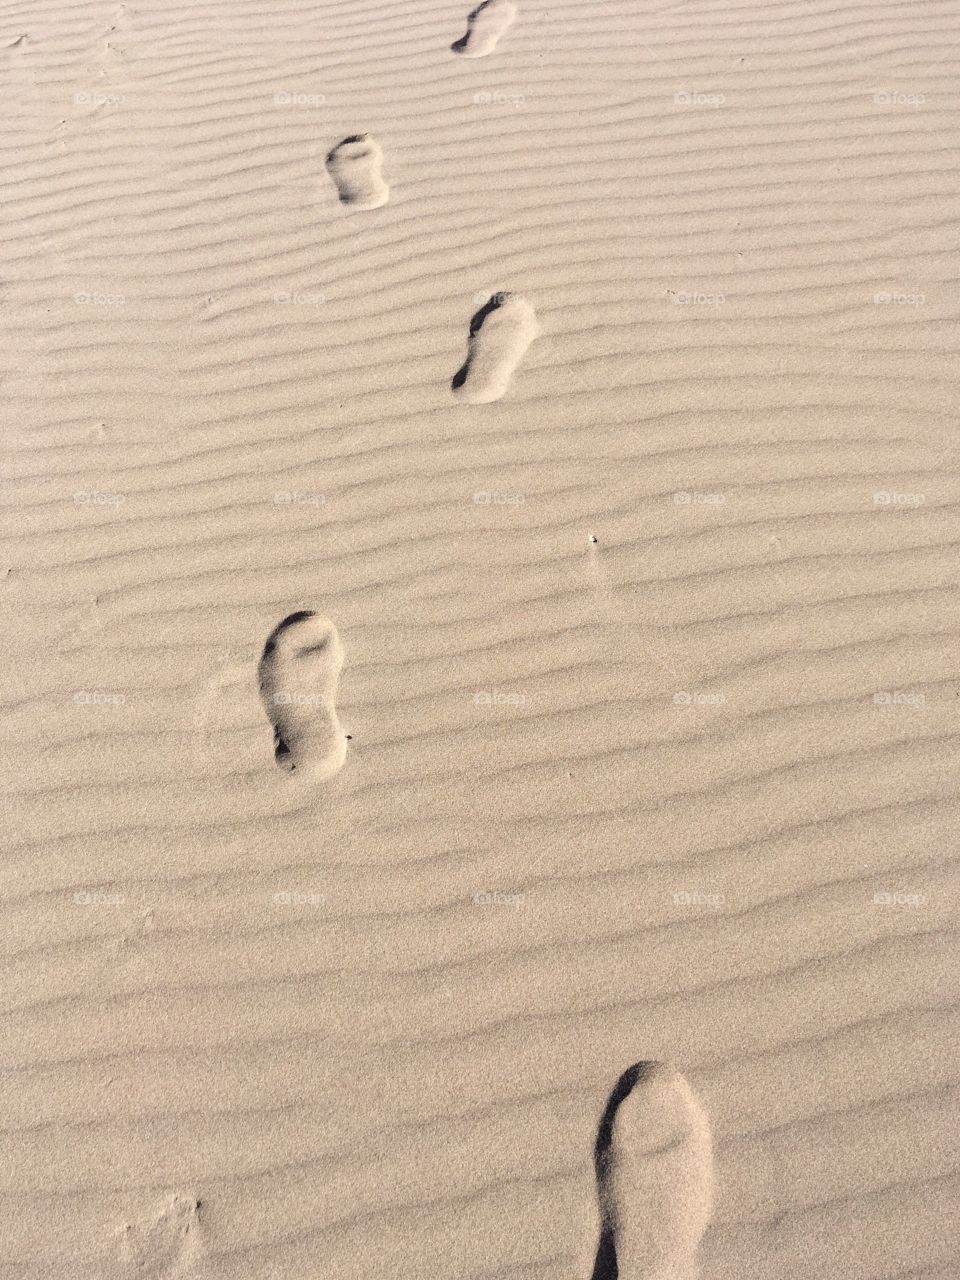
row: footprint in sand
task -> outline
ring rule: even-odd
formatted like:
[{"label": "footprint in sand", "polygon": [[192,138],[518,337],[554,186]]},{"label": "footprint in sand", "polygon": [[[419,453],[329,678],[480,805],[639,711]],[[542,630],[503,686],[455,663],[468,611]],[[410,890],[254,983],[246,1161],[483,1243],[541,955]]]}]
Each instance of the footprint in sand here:
[{"label": "footprint in sand", "polygon": [[125,1223],[117,1233],[121,1276],[137,1277],[141,1280],[161,1280],[180,1275],[189,1270],[201,1251],[199,1236],[201,1202],[193,1197],[173,1194],[155,1212],[136,1223]]},{"label": "footprint in sand", "polygon": [[488,403],[501,398],[508,386],[510,379],[532,341],[538,336],[540,329],[533,307],[524,299],[508,292],[491,295],[487,303],[473,316],[470,326],[467,360],[452,380],[452,390],[457,397],[469,403]]},{"label": "footprint in sand", "polygon": [[330,151],[326,158],[326,168],[337,188],[341,203],[356,209],[373,209],[383,205],[389,200],[389,188],[382,178],[381,171],[383,156],[379,144],[367,134],[358,134],[346,138]]},{"label": "footprint in sand", "polygon": [[504,33],[513,23],[517,14],[517,8],[512,0],[485,0],[468,15],[466,34],[451,45],[451,49],[465,57],[475,58],[485,56],[491,53]]},{"label": "footprint in sand", "polygon": [[343,662],[343,651],[335,625],[310,611],[300,611],[287,616],[269,635],[258,668],[260,693],[269,719],[274,728],[275,756],[278,765],[287,771],[316,778],[327,778],[340,769],[346,757],[346,736],[339,721],[335,705],[338,682]]},{"label": "footprint in sand", "polygon": [[595,1147],[595,1161],[602,1228],[591,1280],[693,1280],[696,1274],[696,1251],[711,1216],[713,1201],[713,1164],[710,1126],[702,1106],[683,1076],[665,1063],[641,1062],[628,1069],[617,1082],[602,1118]]}]

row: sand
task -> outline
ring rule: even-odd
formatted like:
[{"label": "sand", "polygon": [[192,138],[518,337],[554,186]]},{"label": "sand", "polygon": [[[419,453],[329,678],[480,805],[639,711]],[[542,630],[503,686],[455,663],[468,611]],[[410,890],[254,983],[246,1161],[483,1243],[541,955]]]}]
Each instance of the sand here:
[{"label": "sand", "polygon": [[[5,1280],[306,1280],[591,1280],[603,1231],[623,1222],[620,1280],[638,1280],[656,1252],[707,1280],[955,1280],[960,1274],[957,1062],[958,468],[958,35],[955,2],[528,0],[470,16],[470,0],[187,5],[175,0],[39,0],[2,7],[3,483],[3,775],[0,1279]],[[624,1071],[662,1061],[611,1132],[623,1176],[598,1185],[597,1137]],[[693,1146],[645,1164],[681,1103]]]}]

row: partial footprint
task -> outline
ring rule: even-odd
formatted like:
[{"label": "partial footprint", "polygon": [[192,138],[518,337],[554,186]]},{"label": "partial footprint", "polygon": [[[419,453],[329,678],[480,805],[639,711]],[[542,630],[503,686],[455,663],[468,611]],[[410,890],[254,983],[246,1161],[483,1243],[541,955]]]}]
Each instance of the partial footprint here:
[{"label": "partial footprint", "polygon": [[526,300],[510,293],[499,293],[491,296],[489,300],[471,319],[467,360],[452,380],[452,389],[457,397],[469,403],[488,403],[501,398],[509,385],[510,379],[532,341],[538,336],[540,329],[534,310]]},{"label": "partial footprint", "polygon": [[184,1273],[200,1253],[199,1230],[201,1204],[196,1198],[173,1194],[155,1212],[138,1223],[125,1223],[117,1233],[122,1274],[142,1280],[164,1280]]},{"label": "partial footprint", "polygon": [[696,1274],[696,1250],[711,1216],[713,1201],[713,1165],[710,1127],[702,1106],[683,1076],[670,1066],[655,1062],[641,1062],[628,1069],[619,1079],[606,1108],[596,1140],[595,1161],[601,1217],[601,1234],[592,1280],[693,1280]]},{"label": "partial footprint", "polygon": [[485,56],[492,52],[505,31],[511,26],[517,16],[517,8],[512,0],[485,0],[467,16],[468,25],[466,34],[451,45],[451,49],[465,57],[475,58]]},{"label": "partial footprint", "polygon": [[343,663],[343,651],[335,625],[310,611],[299,611],[288,616],[273,631],[267,641],[258,668],[260,693],[274,730],[276,762],[284,769],[317,778],[329,777],[342,767],[346,754],[346,737],[338,718],[335,705],[338,682]]},{"label": "partial footprint", "polygon": [[341,203],[359,209],[373,209],[383,205],[389,200],[389,189],[381,174],[383,155],[379,144],[367,134],[349,136],[331,150],[326,158],[326,168],[337,188]]}]

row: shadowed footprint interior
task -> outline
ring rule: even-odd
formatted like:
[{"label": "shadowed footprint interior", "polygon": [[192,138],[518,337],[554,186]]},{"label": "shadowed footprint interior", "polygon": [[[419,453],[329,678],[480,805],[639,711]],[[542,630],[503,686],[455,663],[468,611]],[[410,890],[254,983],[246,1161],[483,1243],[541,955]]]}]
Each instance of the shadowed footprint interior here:
[{"label": "shadowed footprint interior", "polygon": [[469,331],[467,359],[452,380],[451,387],[456,397],[470,403],[487,403],[501,398],[527,349],[540,332],[534,309],[525,299],[510,293],[496,293],[472,318]]},{"label": "shadowed footprint interior", "polygon": [[710,1125],[699,1101],[683,1076],[669,1065],[642,1061],[623,1073],[612,1092],[599,1127],[594,1156],[602,1226],[591,1280],[693,1280],[696,1274],[696,1251],[711,1216],[713,1200],[713,1167]]},{"label": "shadowed footprint interior", "polygon": [[338,717],[335,704],[340,672],[343,664],[343,651],[335,625],[310,611],[299,611],[288,616],[273,630],[266,643],[258,668],[259,688],[266,711],[274,730],[275,756],[278,765],[286,770],[316,777],[327,777],[339,770],[346,757],[346,738]]},{"label": "shadowed footprint interior", "polygon": [[465,57],[482,57],[491,53],[504,33],[516,19],[517,9],[512,0],[485,0],[468,15],[466,34],[451,45],[451,49]]},{"label": "shadowed footprint interior", "polygon": [[382,178],[381,171],[383,156],[380,146],[369,134],[358,134],[346,138],[330,151],[326,158],[326,168],[337,188],[341,203],[359,209],[372,209],[384,205],[389,200],[389,188]]}]

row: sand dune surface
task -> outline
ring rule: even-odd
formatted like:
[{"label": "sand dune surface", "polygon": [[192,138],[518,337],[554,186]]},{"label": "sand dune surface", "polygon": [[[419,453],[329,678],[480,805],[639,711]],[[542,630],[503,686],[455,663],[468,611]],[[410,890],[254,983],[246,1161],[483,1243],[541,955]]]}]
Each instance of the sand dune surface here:
[{"label": "sand dune surface", "polygon": [[368,1280],[613,1280],[827,1280],[959,1280],[957,893],[960,527],[957,270],[960,14],[953,0],[840,4],[833,0],[582,0],[461,2],[32,0],[2,6],[3,434],[3,778],[0,1280]]}]

